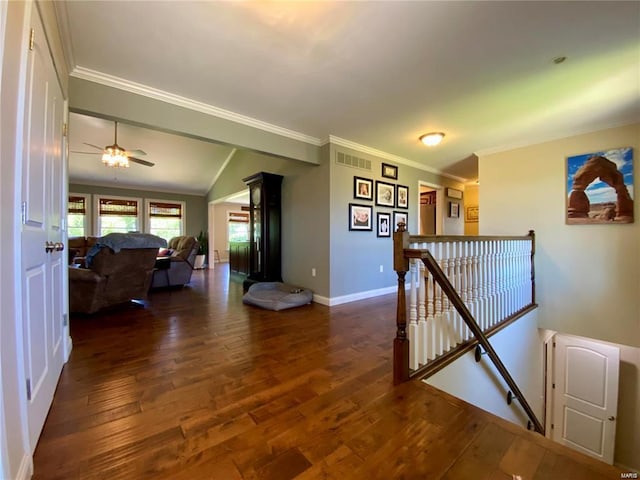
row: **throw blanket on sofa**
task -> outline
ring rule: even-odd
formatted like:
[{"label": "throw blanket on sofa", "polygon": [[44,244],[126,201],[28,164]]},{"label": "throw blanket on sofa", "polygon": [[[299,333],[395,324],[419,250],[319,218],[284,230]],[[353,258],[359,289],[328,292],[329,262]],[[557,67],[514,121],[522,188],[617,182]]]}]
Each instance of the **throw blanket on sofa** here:
[{"label": "throw blanket on sofa", "polygon": [[94,256],[104,247],[110,247],[116,254],[122,249],[147,248],[161,248],[166,247],[167,243],[165,239],[151,234],[141,233],[110,233],[98,239],[93,247],[88,252],[86,258],[86,265],[89,266]]}]

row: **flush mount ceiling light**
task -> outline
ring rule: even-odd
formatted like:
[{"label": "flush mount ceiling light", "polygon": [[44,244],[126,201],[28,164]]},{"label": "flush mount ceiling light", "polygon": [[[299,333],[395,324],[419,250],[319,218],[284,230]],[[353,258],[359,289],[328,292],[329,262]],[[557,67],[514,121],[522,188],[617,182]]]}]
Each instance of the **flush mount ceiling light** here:
[{"label": "flush mount ceiling light", "polygon": [[419,138],[421,142],[428,146],[435,146],[439,144],[444,138],[445,134],[441,132],[432,132],[423,135]]}]

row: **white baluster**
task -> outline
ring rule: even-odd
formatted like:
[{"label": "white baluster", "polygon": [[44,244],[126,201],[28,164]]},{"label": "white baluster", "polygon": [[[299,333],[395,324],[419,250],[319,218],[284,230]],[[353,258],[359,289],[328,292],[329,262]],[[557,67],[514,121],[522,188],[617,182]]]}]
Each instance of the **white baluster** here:
[{"label": "white baluster", "polygon": [[[434,281],[435,311],[434,314],[435,334],[434,338],[435,342],[435,352],[436,356],[440,355],[444,352],[443,331],[443,324],[442,291],[439,285]],[[434,258],[437,263],[440,264],[441,256],[441,243],[435,243],[433,246]]]},{"label": "white baluster", "polygon": [[505,289],[507,273],[507,263],[505,257],[506,241],[502,240],[498,243],[500,243],[500,249],[498,255],[498,262],[500,274],[500,280],[498,285],[499,307],[499,316],[500,320],[506,319],[506,306]]},{"label": "white baluster", "polygon": [[418,369],[418,357],[420,349],[418,336],[417,315],[417,267],[416,260],[412,259],[410,262],[410,296],[409,319],[409,326],[408,330],[409,346],[410,350],[409,355],[409,368],[413,370]]},{"label": "white baluster", "polygon": [[[468,289],[469,285],[468,280],[468,252],[469,242],[465,241],[460,244],[461,251],[460,256],[460,284],[461,298],[464,304],[469,310],[469,294]],[[462,321],[462,340],[465,341],[469,339],[469,330],[466,322]]]},{"label": "white baluster", "polygon": [[[434,317],[435,305],[435,297],[433,276],[428,273],[425,268],[427,276],[426,294],[427,314],[427,336],[428,343],[427,352],[428,360],[432,360],[437,356],[436,347],[436,326]],[[433,244],[430,244],[428,249],[433,253]]]},{"label": "white baluster", "polygon": [[420,345],[419,362],[422,365],[426,364],[428,356],[427,350],[428,342],[427,335],[425,295],[425,278],[426,268],[421,260],[417,261],[418,267],[418,278],[419,282],[418,295],[418,333]]},{"label": "white baluster", "polygon": [[485,248],[486,246],[484,241],[478,241],[478,297],[479,309],[478,322],[482,331],[484,332],[487,326],[486,303],[486,261]]},{"label": "white baluster", "polygon": [[[452,303],[448,296],[444,295],[443,299],[445,303],[443,307],[444,311],[445,324],[447,328],[446,331],[447,338],[445,351],[448,351],[455,346],[455,311]],[[449,279],[449,283],[453,284],[453,268],[451,264],[452,256],[452,248],[453,246],[451,242],[446,242],[443,244],[444,250],[444,257],[442,263],[442,269],[445,275]]]},{"label": "white baluster", "polygon": [[490,279],[489,286],[491,326],[495,325],[499,320],[497,302],[497,268],[496,259],[497,241],[489,241],[489,263]]},{"label": "white baluster", "polygon": [[514,306],[515,311],[519,311],[523,306],[522,288],[523,266],[523,242],[519,240],[514,242],[515,243],[516,259],[515,286],[514,293],[515,297]]},{"label": "white baluster", "polygon": [[472,313],[476,322],[479,323],[479,303],[478,298],[479,290],[478,286],[479,278],[478,274],[479,266],[478,251],[480,242],[476,241],[471,242],[472,255],[471,262],[471,266],[472,302]]},{"label": "white baluster", "polygon": [[[462,250],[462,242],[454,242],[453,253],[454,251],[453,259],[454,265],[453,265],[455,284],[455,290],[462,300],[462,268],[461,264]],[[464,335],[463,328],[464,322],[460,314],[454,308],[455,328],[456,335],[455,333],[456,344],[461,343],[464,339]]]},{"label": "white baluster", "polygon": [[507,309],[506,316],[512,315],[513,311],[513,279],[514,265],[513,261],[514,257],[513,252],[513,242],[507,240],[507,247],[506,256],[508,265],[507,272],[507,283],[506,287],[507,301]]}]

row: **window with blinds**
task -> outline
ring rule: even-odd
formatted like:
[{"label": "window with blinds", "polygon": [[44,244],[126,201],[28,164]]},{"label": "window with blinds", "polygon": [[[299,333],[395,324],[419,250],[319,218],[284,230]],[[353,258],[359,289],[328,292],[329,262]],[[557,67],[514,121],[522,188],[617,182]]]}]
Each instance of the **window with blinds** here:
[{"label": "window with blinds", "polygon": [[76,196],[70,195],[68,202],[68,213],[78,214],[85,215],[86,213],[86,200],[85,196]]},{"label": "window with blinds", "polygon": [[241,212],[228,212],[228,242],[249,242],[249,212],[243,211]]},{"label": "window with blinds", "polygon": [[138,217],[138,202],[135,200],[123,200],[119,199],[99,198],[99,212],[100,216],[108,215]]},{"label": "window with blinds", "polygon": [[116,232],[123,233],[140,231],[140,199],[117,197],[107,197],[97,196],[97,206],[98,232],[100,236]]},{"label": "window with blinds", "polygon": [[177,218],[182,218],[182,205],[178,203],[164,203],[160,202],[150,201],[149,204],[149,216],[152,217]]},{"label": "window with blinds", "polygon": [[230,212],[229,214],[228,221],[230,222],[249,223],[249,213],[241,212]]},{"label": "window with blinds", "polygon": [[169,241],[173,237],[184,235],[185,202],[173,202],[158,200],[147,200],[146,204],[148,231]]},{"label": "window with blinds", "polygon": [[89,195],[79,194],[69,194],[68,201],[67,224],[68,237],[72,237],[85,236],[89,235],[89,220]]}]

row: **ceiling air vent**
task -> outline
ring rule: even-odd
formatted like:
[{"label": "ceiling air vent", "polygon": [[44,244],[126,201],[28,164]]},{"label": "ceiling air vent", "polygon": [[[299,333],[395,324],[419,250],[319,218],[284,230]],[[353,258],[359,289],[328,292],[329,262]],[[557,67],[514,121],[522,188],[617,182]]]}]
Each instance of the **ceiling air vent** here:
[{"label": "ceiling air vent", "polygon": [[336,152],[336,163],[340,165],[356,168],[364,170],[371,170],[371,161],[366,159],[343,153],[344,152]]}]

